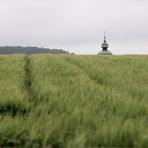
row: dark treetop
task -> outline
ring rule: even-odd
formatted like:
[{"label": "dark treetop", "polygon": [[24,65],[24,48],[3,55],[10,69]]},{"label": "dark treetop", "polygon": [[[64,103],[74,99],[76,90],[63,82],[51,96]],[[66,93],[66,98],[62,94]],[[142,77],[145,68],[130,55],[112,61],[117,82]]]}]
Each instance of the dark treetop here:
[{"label": "dark treetop", "polygon": [[69,54],[69,52],[67,51],[65,51],[61,49],[51,49],[47,48],[31,47],[29,45],[29,47],[13,46],[0,46],[0,54],[39,54],[43,53],[56,54]]}]

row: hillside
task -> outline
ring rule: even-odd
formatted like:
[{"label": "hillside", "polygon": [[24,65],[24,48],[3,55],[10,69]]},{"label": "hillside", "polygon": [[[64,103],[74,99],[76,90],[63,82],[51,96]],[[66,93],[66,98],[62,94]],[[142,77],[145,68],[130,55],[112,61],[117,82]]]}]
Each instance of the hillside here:
[{"label": "hillside", "polygon": [[31,47],[29,45],[29,47],[13,46],[0,46],[0,54],[42,54],[40,53],[44,54],[42,53],[58,54],[69,54],[69,52],[67,51],[65,51],[61,49],[51,49],[47,48]]},{"label": "hillside", "polygon": [[62,147],[73,148],[96,147],[148,147],[148,102],[148,56],[87,56],[65,55],[0,55],[0,111],[0,146],[3,147],[9,146],[20,147]]}]

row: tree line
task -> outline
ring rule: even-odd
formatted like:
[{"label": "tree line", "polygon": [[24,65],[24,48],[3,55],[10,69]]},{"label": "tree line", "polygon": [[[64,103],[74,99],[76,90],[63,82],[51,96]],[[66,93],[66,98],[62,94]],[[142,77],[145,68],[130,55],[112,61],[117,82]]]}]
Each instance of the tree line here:
[{"label": "tree line", "polygon": [[36,47],[32,47],[30,46],[26,47],[16,46],[0,46],[0,54],[39,54],[43,53],[56,54],[70,54],[69,52],[62,49],[53,49],[45,48],[41,47],[43,48]]}]

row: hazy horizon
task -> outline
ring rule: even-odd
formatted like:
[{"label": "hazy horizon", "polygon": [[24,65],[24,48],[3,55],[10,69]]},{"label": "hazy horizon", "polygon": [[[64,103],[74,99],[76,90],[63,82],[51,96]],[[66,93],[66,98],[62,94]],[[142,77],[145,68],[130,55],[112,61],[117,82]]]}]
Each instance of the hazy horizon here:
[{"label": "hazy horizon", "polygon": [[101,49],[101,45],[103,41],[103,33],[105,29],[107,33],[107,41],[109,45],[109,50],[116,54],[148,54],[148,28],[147,30],[148,22],[148,1],[144,0],[77,0],[10,0],[0,0],[0,18],[1,22],[0,27],[0,46],[35,46],[49,48],[56,48],[61,49],[78,54],[97,54]]}]

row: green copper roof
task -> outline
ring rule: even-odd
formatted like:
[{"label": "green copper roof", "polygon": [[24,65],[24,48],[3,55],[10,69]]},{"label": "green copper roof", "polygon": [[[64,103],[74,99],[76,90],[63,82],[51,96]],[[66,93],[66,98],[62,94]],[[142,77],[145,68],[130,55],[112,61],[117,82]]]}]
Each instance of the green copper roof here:
[{"label": "green copper roof", "polygon": [[98,55],[111,55],[113,54],[109,51],[107,50],[105,51],[103,50],[99,52]]}]

